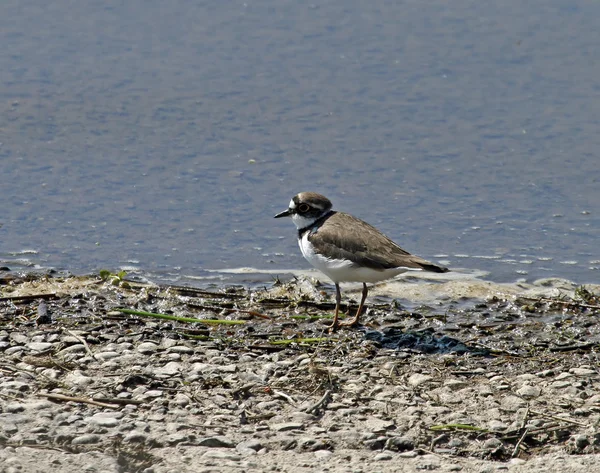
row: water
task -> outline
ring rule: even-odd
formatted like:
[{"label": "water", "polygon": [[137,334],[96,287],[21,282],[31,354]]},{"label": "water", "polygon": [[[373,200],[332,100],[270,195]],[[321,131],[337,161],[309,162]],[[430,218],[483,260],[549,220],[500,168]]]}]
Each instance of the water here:
[{"label": "water", "polygon": [[[496,282],[559,276],[581,283],[600,282],[600,170],[598,154],[600,147],[600,56],[597,31],[600,3],[561,0],[525,2],[364,2],[341,0],[321,3],[149,1],[57,2],[5,1],[0,6],[0,225],[0,264],[13,268],[48,267],[83,273],[126,267],[154,278],[181,281],[191,277],[229,280],[229,274],[208,271],[249,267],[275,272],[308,267],[297,247],[292,222],[272,220],[298,191],[315,190],[330,196],[336,208],[353,213],[382,229],[409,251],[453,267],[483,270]],[[268,279],[270,275],[244,275],[243,280]]]}]

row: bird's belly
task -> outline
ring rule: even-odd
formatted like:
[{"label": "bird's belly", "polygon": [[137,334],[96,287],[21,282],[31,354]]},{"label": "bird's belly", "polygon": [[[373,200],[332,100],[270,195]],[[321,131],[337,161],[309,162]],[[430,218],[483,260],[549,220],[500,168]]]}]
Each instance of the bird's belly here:
[{"label": "bird's belly", "polygon": [[308,262],[335,282],[368,282],[372,283],[390,279],[413,268],[403,268],[403,267],[380,270],[360,266],[350,260],[330,259],[323,256],[315,252],[305,237],[299,240],[299,245],[303,255]]}]

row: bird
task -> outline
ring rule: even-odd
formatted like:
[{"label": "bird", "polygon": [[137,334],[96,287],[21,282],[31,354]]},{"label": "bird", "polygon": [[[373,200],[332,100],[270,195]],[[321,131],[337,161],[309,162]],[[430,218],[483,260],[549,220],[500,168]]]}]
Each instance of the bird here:
[{"label": "bird", "polygon": [[[325,196],[315,192],[300,192],[292,198],[287,209],[275,215],[274,218],[291,217],[297,229],[298,244],[305,259],[334,282],[336,293],[336,303],[333,322],[329,328],[334,331],[343,326],[358,326],[361,313],[368,294],[368,284],[386,280],[408,271],[427,271],[437,273],[444,273],[449,271],[447,267],[440,266],[407,252],[376,228],[364,221],[349,214],[333,210],[332,202]],[[349,322],[339,323],[339,316],[341,297],[340,282],[361,282],[363,286],[361,300],[355,316]]]}]

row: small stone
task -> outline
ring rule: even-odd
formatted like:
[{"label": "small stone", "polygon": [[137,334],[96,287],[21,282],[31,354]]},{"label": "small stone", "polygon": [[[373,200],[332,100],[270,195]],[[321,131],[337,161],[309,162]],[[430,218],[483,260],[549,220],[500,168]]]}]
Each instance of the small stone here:
[{"label": "small stone", "polygon": [[76,344],[65,348],[57,353],[60,355],[73,354],[82,353],[86,352],[86,347],[82,344]]},{"label": "small stone", "polygon": [[96,416],[92,416],[84,419],[84,421],[93,425],[105,427],[115,427],[119,424],[119,420],[113,417]]},{"label": "small stone", "polygon": [[444,383],[445,388],[446,387],[447,387],[453,391],[456,391],[469,387],[469,383],[465,381],[459,380],[449,380]]},{"label": "small stone", "polygon": [[142,432],[141,432],[137,430],[130,431],[123,439],[124,444],[125,443],[138,443],[142,444],[147,442],[148,436]]},{"label": "small stone", "polygon": [[515,412],[519,409],[527,406],[527,402],[519,397],[511,395],[508,395],[501,400],[501,404],[503,409],[510,412]]},{"label": "small stone", "polygon": [[156,368],[154,371],[158,374],[167,375],[172,376],[180,373],[182,369],[182,364],[178,362],[172,361],[161,367]]},{"label": "small stone", "polygon": [[331,451],[327,450],[318,450],[314,452],[315,457],[319,460],[328,460],[333,454]]},{"label": "small stone", "polygon": [[577,376],[587,377],[592,376],[597,376],[598,374],[595,370],[584,368],[570,368],[569,372]]},{"label": "small stone", "polygon": [[186,346],[180,345],[176,346],[173,346],[168,349],[169,352],[183,354],[193,354],[194,350]]},{"label": "small stone", "polygon": [[269,426],[271,430],[281,432],[293,430],[304,430],[304,425],[301,423],[278,423],[276,424],[270,424]]},{"label": "small stone", "polygon": [[159,390],[149,390],[144,393],[144,394],[146,397],[150,397],[155,398],[160,397],[163,395],[163,391]]},{"label": "small stone", "polygon": [[30,342],[32,343],[27,343],[26,346],[29,350],[36,351],[45,351],[53,347],[55,345],[54,344],[46,342]]},{"label": "small stone", "polygon": [[4,411],[8,413],[16,413],[21,412],[25,410],[25,406],[23,403],[17,402],[12,402],[7,404],[6,404],[4,408]]},{"label": "small stone", "polygon": [[256,452],[260,451],[263,447],[263,444],[257,439],[248,439],[250,440],[243,441],[237,444],[236,446],[236,450],[243,449],[250,449]]},{"label": "small stone", "polygon": [[414,449],[414,442],[410,438],[404,437],[392,437],[387,440],[385,445],[385,449],[387,450],[399,452],[409,451]]},{"label": "small stone", "polygon": [[392,459],[393,457],[393,455],[387,452],[382,452],[376,455],[375,454],[374,460],[377,461],[387,461]]},{"label": "small stone", "polygon": [[587,436],[583,435],[576,435],[572,437],[572,441],[574,442],[575,446],[578,450],[582,450],[589,445],[590,445],[590,440]]},{"label": "small stone", "polygon": [[177,405],[181,407],[185,407],[189,405],[190,404],[190,400],[189,396],[186,395],[181,393],[177,393],[179,394],[176,394],[173,400],[173,402]]},{"label": "small stone", "polygon": [[242,457],[229,451],[223,450],[209,450],[202,455],[203,458],[209,458],[225,460],[236,461],[240,461]]},{"label": "small stone", "polygon": [[541,393],[541,388],[537,386],[532,386],[528,384],[524,384],[521,388],[516,391],[516,393],[525,398],[532,398],[539,397]]},{"label": "small stone", "polygon": [[503,444],[499,439],[495,438],[490,438],[483,443],[483,448],[487,450],[494,451],[501,451],[505,448]]},{"label": "small stone", "polygon": [[26,344],[29,340],[27,336],[19,332],[14,332],[10,333],[9,338],[18,344]]},{"label": "small stone", "polygon": [[71,442],[71,443],[75,445],[79,445],[90,444],[99,443],[101,439],[102,438],[98,435],[94,434],[86,434],[73,438]]},{"label": "small stone", "polygon": [[198,445],[211,448],[233,448],[237,445],[228,438],[224,436],[216,436],[214,437],[209,437],[203,438],[199,440]]},{"label": "small stone", "polygon": [[414,387],[417,387],[425,383],[429,382],[434,378],[431,376],[425,375],[419,373],[415,374],[414,374],[408,378],[408,384]]},{"label": "small stone", "polygon": [[152,342],[143,342],[137,346],[137,351],[143,354],[150,354],[156,352],[158,349],[158,345]]},{"label": "small stone", "polygon": [[113,351],[107,351],[105,352],[101,352],[94,354],[94,358],[100,361],[106,361],[120,356],[119,355],[118,353]]}]

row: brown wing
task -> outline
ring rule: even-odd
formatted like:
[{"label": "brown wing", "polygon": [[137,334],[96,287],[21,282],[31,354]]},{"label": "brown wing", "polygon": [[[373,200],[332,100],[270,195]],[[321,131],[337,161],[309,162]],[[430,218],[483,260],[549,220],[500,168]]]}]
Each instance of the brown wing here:
[{"label": "brown wing", "polygon": [[[378,270],[400,267],[404,267],[436,272],[447,272],[448,269],[436,265],[417,256],[412,255],[404,250],[374,227],[351,215],[336,211],[323,221],[316,230],[312,230],[308,237],[318,253],[326,251],[329,256],[335,259],[346,259],[370,268]],[[326,226],[321,225],[326,221]],[[341,237],[343,233],[343,241]]]}]

